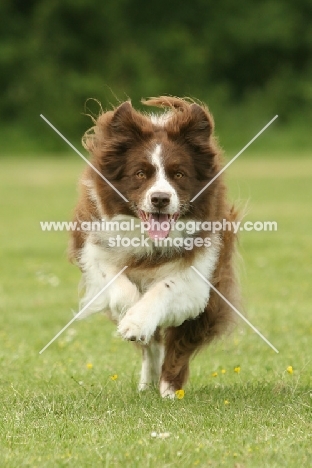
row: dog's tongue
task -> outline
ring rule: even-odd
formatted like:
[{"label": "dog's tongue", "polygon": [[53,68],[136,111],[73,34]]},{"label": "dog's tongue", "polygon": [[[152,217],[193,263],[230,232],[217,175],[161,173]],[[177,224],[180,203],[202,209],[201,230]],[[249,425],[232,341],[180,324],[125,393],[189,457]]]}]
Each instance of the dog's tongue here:
[{"label": "dog's tongue", "polygon": [[148,230],[148,234],[151,239],[164,239],[168,236],[170,231],[170,227],[169,216],[166,214],[158,214],[150,213],[149,216],[149,220],[148,220],[150,225]]}]

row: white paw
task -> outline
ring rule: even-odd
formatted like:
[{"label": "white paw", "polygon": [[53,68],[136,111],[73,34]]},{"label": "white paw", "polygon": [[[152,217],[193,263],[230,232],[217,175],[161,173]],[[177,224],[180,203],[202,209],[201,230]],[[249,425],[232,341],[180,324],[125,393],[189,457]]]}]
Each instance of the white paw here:
[{"label": "white paw", "polygon": [[169,383],[163,380],[161,380],[160,385],[160,393],[163,398],[167,398],[174,399],[175,397],[175,391],[173,386]]},{"label": "white paw", "polygon": [[146,319],[143,314],[135,313],[135,306],[133,309],[129,309],[128,313],[123,317],[119,324],[118,329],[118,333],[126,340],[139,342],[143,344],[147,344],[150,340],[155,331],[156,327],[151,326],[151,324],[147,324]]},{"label": "white paw", "polygon": [[145,391],[151,388],[151,383],[141,382],[140,382],[138,386],[138,391],[141,392]]},{"label": "white paw", "polygon": [[126,340],[139,342],[143,344],[147,344],[151,336],[140,321],[136,321],[134,317],[129,317],[126,315],[120,322],[118,328],[118,333]]}]

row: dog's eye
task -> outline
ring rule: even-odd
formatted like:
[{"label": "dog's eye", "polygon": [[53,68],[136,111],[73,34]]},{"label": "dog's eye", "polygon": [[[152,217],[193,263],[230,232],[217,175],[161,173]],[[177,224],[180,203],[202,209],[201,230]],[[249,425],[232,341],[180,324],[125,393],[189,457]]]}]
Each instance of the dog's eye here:
[{"label": "dog's eye", "polygon": [[144,179],[146,178],[146,174],[141,170],[136,173],[136,177],[139,179]]},{"label": "dog's eye", "polygon": [[184,175],[182,172],[177,172],[178,173],[175,173],[174,177],[176,178],[174,179],[179,179],[185,176]]}]

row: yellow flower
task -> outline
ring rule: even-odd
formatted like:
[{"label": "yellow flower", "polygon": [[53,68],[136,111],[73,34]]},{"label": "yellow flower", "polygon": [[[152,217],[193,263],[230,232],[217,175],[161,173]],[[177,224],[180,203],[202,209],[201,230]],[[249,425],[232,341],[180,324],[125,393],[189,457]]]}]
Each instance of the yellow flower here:
[{"label": "yellow flower", "polygon": [[111,375],[110,378],[110,379],[114,381],[117,380],[118,376],[117,374],[113,374],[115,375]]},{"label": "yellow flower", "polygon": [[182,389],[178,389],[180,390],[176,390],[175,394],[178,400],[179,399],[183,399],[185,394],[184,390]]},{"label": "yellow flower", "polygon": [[225,368],[224,370],[223,368],[221,371],[222,374],[225,374],[226,372]]},{"label": "yellow flower", "polygon": [[293,374],[293,367],[292,366],[288,366],[287,369],[287,371],[289,374]]},{"label": "yellow flower", "polygon": [[224,405],[229,405],[230,402],[228,400],[224,400]]},{"label": "yellow flower", "polygon": [[234,372],[239,373],[240,373],[241,368],[239,367],[241,366],[238,366],[234,368]]},{"label": "yellow flower", "polygon": [[212,375],[212,377],[215,377],[219,374],[217,372],[213,372]]},{"label": "yellow flower", "polygon": [[89,369],[92,369],[93,368],[93,364],[91,363],[87,363],[86,367]]}]

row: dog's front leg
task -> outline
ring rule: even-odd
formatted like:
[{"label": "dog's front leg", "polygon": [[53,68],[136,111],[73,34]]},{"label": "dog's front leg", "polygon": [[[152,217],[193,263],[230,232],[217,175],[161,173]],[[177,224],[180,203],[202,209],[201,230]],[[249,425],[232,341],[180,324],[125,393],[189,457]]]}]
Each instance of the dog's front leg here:
[{"label": "dog's front leg", "polygon": [[[80,316],[81,319],[93,313],[105,310],[109,311],[112,319],[119,321],[121,316],[125,314],[127,310],[139,301],[141,295],[135,284],[130,281],[125,272],[117,276],[120,270],[115,266],[110,263],[105,250],[104,253],[98,245],[88,242],[85,246],[81,255],[80,264],[83,274],[81,287],[85,291],[80,303],[80,309],[85,308],[85,310]],[[98,293],[103,290],[101,294]]]},{"label": "dog's front leg", "polygon": [[[81,319],[93,313],[101,311],[108,311],[112,319],[118,321],[126,313],[128,309],[139,301],[141,295],[136,286],[123,274],[116,278],[112,284],[108,285],[108,283],[115,277],[115,271],[109,272],[107,267],[105,276],[106,277],[96,281],[93,276],[92,283],[87,275],[87,281],[84,277],[85,289],[85,293],[80,303],[80,309],[86,307],[85,311],[80,316]],[[102,293],[99,296],[98,293],[103,289],[104,289]]]},{"label": "dog's front leg", "polygon": [[118,330],[119,334],[126,340],[143,342],[145,344],[149,342],[157,327],[180,326],[185,320],[197,317],[204,309],[208,301],[209,297],[210,288],[197,274],[193,269],[189,268],[181,272],[170,276],[153,285],[142,297],[135,305],[131,307],[119,323]]},{"label": "dog's front leg", "polygon": [[164,345],[162,341],[162,337],[160,331],[157,329],[154,335],[148,344],[142,346],[142,364],[140,380],[138,388],[140,392],[149,388],[153,385],[159,385],[161,371],[164,359]]}]

